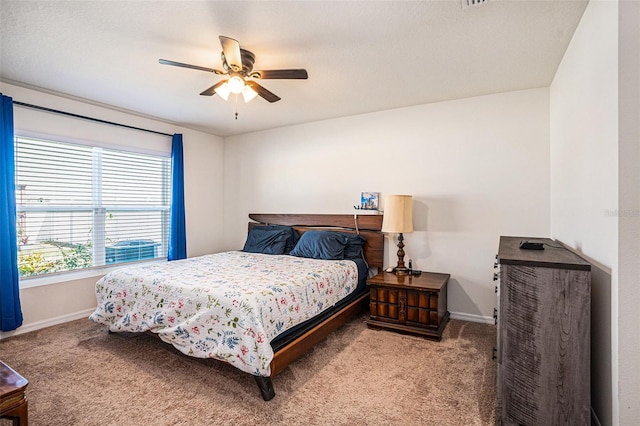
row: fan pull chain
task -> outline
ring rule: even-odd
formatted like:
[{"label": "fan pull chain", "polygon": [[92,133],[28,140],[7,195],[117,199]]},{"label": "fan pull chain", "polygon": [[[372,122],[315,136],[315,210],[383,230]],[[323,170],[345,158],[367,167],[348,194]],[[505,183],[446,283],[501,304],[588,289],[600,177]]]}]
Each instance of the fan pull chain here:
[{"label": "fan pull chain", "polygon": [[238,117],[238,95],[235,96],[235,102],[236,100],[235,105],[236,110],[235,113],[235,118],[237,121]]}]

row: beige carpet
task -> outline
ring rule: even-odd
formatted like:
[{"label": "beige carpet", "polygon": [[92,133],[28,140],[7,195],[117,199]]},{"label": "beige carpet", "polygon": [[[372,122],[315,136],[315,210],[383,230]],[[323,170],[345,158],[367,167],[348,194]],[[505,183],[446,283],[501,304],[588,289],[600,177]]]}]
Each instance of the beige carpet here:
[{"label": "beige carpet", "polygon": [[[441,342],[366,328],[365,315],[356,318],[273,379],[276,396],[271,402],[263,402],[253,377],[227,365],[213,361],[188,358],[152,335],[107,334],[106,329],[87,320],[80,320],[0,341],[0,358],[30,381],[27,391],[30,425],[385,425],[494,425],[495,363],[491,358],[495,337],[495,326],[451,320]],[[0,420],[2,426],[10,424],[9,420]]]}]

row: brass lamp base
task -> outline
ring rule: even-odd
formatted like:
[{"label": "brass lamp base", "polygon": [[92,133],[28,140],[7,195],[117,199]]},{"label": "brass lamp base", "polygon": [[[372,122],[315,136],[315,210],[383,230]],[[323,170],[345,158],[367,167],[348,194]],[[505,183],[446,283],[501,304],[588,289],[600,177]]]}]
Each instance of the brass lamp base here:
[{"label": "brass lamp base", "polygon": [[395,267],[392,272],[397,275],[409,275],[408,268],[400,267]]},{"label": "brass lamp base", "polygon": [[405,247],[403,242],[404,238],[402,233],[399,233],[398,237],[398,241],[397,248],[398,246],[397,258],[398,256],[397,266],[393,269],[393,273],[397,275],[408,275],[408,269],[404,263],[404,259],[405,253],[403,249]]}]

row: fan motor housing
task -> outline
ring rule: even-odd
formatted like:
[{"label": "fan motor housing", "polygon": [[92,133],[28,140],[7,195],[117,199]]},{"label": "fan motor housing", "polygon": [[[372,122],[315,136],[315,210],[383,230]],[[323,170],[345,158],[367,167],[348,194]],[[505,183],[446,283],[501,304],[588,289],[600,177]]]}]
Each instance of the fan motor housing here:
[{"label": "fan motor housing", "polygon": [[[243,68],[242,73],[246,74],[250,73],[253,69],[254,64],[255,60],[255,55],[250,51],[241,48],[240,51]],[[221,58],[224,69],[228,72],[232,71],[230,66],[228,64],[225,57],[224,52],[221,52]]]}]

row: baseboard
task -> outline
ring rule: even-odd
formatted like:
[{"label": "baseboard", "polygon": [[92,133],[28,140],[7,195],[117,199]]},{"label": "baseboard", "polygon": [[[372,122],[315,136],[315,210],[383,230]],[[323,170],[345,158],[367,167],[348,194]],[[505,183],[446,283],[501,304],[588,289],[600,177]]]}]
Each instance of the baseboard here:
[{"label": "baseboard", "polygon": [[0,340],[13,336],[37,330],[79,319],[86,318],[94,312],[95,308],[89,309],[52,318],[24,325],[13,331],[7,332],[0,332]]},{"label": "baseboard", "polygon": [[483,316],[464,313],[456,312],[450,312],[450,319],[460,320],[480,323],[491,324],[495,324],[495,321],[493,317],[487,317]]}]

